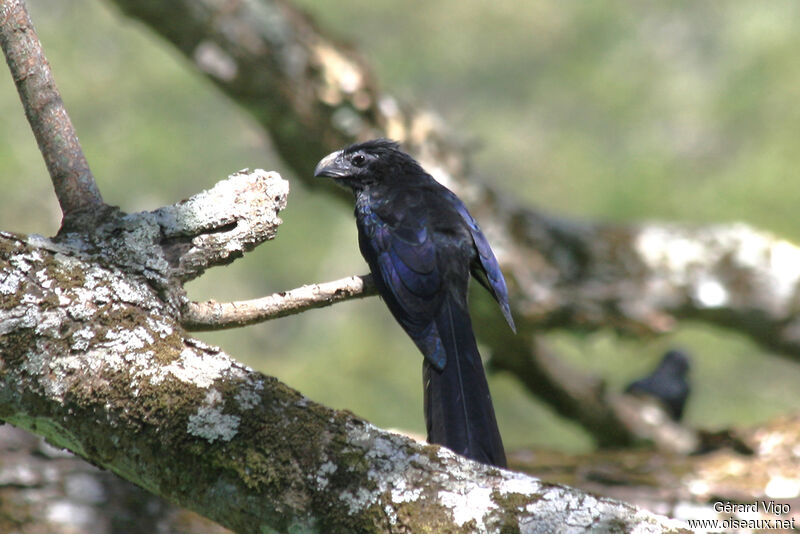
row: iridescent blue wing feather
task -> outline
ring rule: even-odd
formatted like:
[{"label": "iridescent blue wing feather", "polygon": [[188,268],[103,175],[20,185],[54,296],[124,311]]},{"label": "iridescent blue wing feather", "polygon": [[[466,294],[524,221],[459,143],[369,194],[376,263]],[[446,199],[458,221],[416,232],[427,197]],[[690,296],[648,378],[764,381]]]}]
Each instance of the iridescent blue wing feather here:
[{"label": "iridescent blue wing feather", "polygon": [[479,265],[473,265],[471,270],[474,277],[489,291],[500,306],[504,317],[512,330],[516,332],[515,325],[510,310],[508,299],[508,289],[502,272],[495,256],[486,238],[477,223],[461,200],[453,193],[448,191],[450,200],[469,228],[476,249],[478,253]]},{"label": "iridescent blue wing feather", "polygon": [[400,217],[382,218],[373,206],[360,206],[358,222],[360,248],[372,271],[379,274],[375,280],[378,289],[390,310],[431,364],[438,369],[443,369],[448,360],[436,326],[435,320],[443,295],[441,277],[437,266],[436,249],[427,228],[428,222],[424,214],[418,213],[413,202],[409,201],[407,208]]}]

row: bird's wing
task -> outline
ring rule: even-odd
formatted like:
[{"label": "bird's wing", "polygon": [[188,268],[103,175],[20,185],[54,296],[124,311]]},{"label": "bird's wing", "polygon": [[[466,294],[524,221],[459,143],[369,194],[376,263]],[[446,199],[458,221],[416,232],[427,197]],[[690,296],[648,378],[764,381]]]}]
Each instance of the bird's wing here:
[{"label": "bird's wing", "polygon": [[393,315],[409,335],[432,365],[438,369],[444,368],[447,358],[436,326],[435,319],[444,294],[442,290],[442,277],[437,265],[436,249],[431,233],[427,216],[413,195],[394,197],[391,209],[385,207],[361,206],[358,219],[359,239],[360,248],[376,278],[376,286]]},{"label": "bird's wing", "polygon": [[480,263],[471,266],[471,271],[476,280],[488,290],[501,307],[502,313],[512,330],[516,332],[515,325],[510,310],[508,299],[508,291],[506,283],[496,258],[486,238],[477,223],[461,200],[453,193],[448,190],[448,196],[451,202],[469,228]]}]

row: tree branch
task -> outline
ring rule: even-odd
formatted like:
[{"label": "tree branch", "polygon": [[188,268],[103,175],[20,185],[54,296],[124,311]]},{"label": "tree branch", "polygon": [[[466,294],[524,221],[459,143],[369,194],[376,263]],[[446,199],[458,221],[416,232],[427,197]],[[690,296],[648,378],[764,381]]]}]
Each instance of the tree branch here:
[{"label": "tree branch", "polygon": [[184,282],[200,276],[208,267],[229,264],[264,241],[274,238],[282,221],[278,216],[279,211],[285,208],[290,185],[276,173],[258,169],[251,171],[245,169],[229,176],[228,180],[219,183],[212,188],[177,204],[156,210],[147,215],[158,228],[161,235],[159,245],[169,266],[168,276]]},{"label": "tree branch", "polygon": [[370,296],[377,294],[370,275],[349,277],[331,282],[307,285],[288,291],[278,293],[258,299],[225,303],[213,301],[187,303],[182,314],[181,324],[189,331],[206,331],[240,327],[303,312],[312,309],[329,306],[337,302]]},{"label": "tree branch", "polygon": [[0,42],[26,114],[49,172],[63,215],[62,226],[81,212],[97,213],[97,208],[104,206],[103,200],[79,143],[76,133],[65,109],[37,35],[22,0],[3,0],[0,6]]},{"label": "tree branch", "polygon": [[780,517],[793,525],[775,526],[776,516],[761,508],[751,518],[771,519],[775,530],[795,531],[800,520],[800,496],[797,483],[800,478],[800,468],[795,450],[800,432],[800,416],[777,418],[750,428],[732,429],[703,436],[705,449],[703,454],[675,455],[641,448],[608,450],[600,454],[594,453],[573,455],[556,451],[520,450],[509,453],[510,465],[545,479],[620,499],[682,519],[715,519],[721,522],[731,518],[730,513],[719,510],[719,502],[754,502],[764,499],[784,504],[784,514]]},{"label": "tree branch", "polygon": [[[171,305],[140,271],[129,272],[127,257],[118,252],[130,245],[137,252],[151,237],[152,216],[123,216],[125,232],[113,225],[98,230],[111,252],[107,257],[90,242],[81,242],[76,234],[59,242],[0,233],[0,393],[0,419],[42,435],[52,442],[157,494],[199,512],[242,534],[269,531],[373,532],[418,531],[433,528],[439,531],[512,529],[528,532],[551,532],[554,525],[568,524],[574,532],[589,532],[601,528],[655,532],[682,532],[679,525],[621,503],[558,486],[547,485],[527,476],[474,463],[448,451],[381,430],[349,414],[321,407],[284,385],[239,364],[218,349],[185,336]],[[168,261],[156,257],[152,265],[170,269]]]},{"label": "tree branch", "polygon": [[109,210],[102,222],[82,233],[74,228],[62,231],[58,239],[68,249],[76,249],[103,261],[108,261],[142,277],[158,290],[178,316],[188,301],[181,283],[201,275],[208,267],[228,264],[259,244],[274,237],[281,222],[278,213],[286,206],[289,184],[276,173],[257,169],[253,171],[244,170],[233,174],[213,187],[176,204],[148,212],[129,214]]}]

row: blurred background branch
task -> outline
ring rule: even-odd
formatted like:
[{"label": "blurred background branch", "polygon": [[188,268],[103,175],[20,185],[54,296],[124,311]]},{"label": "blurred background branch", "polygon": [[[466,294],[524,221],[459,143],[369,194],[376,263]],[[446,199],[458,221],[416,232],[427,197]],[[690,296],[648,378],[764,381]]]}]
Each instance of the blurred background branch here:
[{"label": "blurred background branch", "polygon": [[[520,204],[479,180],[468,161],[468,150],[426,109],[404,104],[378,89],[372,73],[358,54],[318,29],[304,13],[285,1],[222,3],[211,0],[158,3],[112,0],[124,13],[141,21],[172,43],[218,86],[253,115],[269,133],[278,151],[300,180],[312,181],[311,163],[322,154],[358,139],[385,135],[403,142],[443,182],[465,199],[484,228],[510,278],[512,307],[521,329],[529,331],[524,346],[490,326],[480,338],[492,347],[494,366],[517,373],[530,392],[583,425],[603,445],[631,444],[631,434],[603,395],[588,393],[594,402],[587,402],[586,395],[553,395],[554,390],[579,392],[591,380],[576,369],[552,374],[552,367],[511,365],[504,360],[527,361],[538,331],[555,328],[587,331],[611,328],[641,337],[672,331],[680,320],[701,320],[750,335],[756,342],[796,357],[800,352],[800,331],[793,303],[800,279],[800,250],[789,242],[743,225],[685,226],[654,224],[593,224],[549,215]],[[473,314],[477,323],[494,325],[497,313],[487,306],[476,306]],[[530,374],[544,377],[554,387],[545,387]]]}]

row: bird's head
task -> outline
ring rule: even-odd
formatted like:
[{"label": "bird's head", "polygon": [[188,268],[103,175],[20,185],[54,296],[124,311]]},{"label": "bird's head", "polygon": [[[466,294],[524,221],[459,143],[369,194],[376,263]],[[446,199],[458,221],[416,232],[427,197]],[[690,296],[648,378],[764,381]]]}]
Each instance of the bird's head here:
[{"label": "bird's head", "polygon": [[332,178],[341,185],[358,190],[378,182],[384,182],[404,176],[416,175],[424,172],[415,160],[400,150],[398,143],[385,139],[377,139],[352,145],[330,154],[322,159],[315,169],[314,176]]},{"label": "bird's head", "polygon": [[664,356],[660,364],[660,367],[671,372],[674,376],[684,376],[688,373],[690,366],[690,359],[688,354],[682,350],[669,350]]}]

